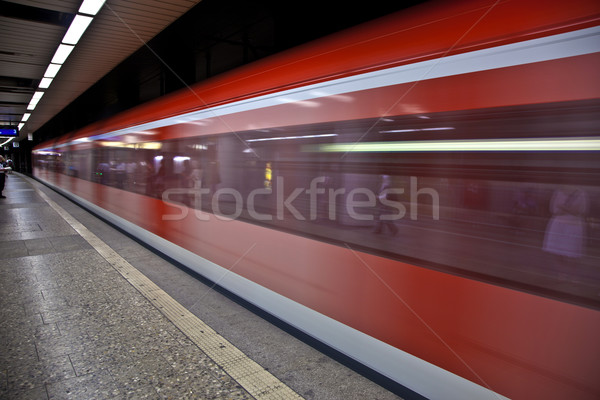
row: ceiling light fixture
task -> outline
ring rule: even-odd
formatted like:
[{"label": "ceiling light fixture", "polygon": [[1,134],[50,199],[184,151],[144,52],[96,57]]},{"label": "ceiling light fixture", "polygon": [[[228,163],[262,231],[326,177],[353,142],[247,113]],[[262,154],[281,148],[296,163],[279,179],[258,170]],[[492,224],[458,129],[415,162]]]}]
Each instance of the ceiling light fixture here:
[{"label": "ceiling light fixture", "polygon": [[91,15],[96,15],[105,2],[105,0],[84,0],[82,4],[79,9],[79,13],[81,13]]},{"label": "ceiling light fixture", "polygon": [[[56,76],[62,65],[66,60],[89,26],[95,16],[105,3],[105,0],[84,0],[81,5],[78,12],[81,13],[76,15],[64,36],[61,43],[56,51],[41,80],[38,87],[41,89],[47,89],[51,85],[52,81]],[[44,92],[35,92],[35,93],[28,105],[26,110],[31,111],[35,109]],[[22,122],[19,128],[20,130],[32,113],[25,113],[22,118]]]},{"label": "ceiling light fixture", "polygon": [[27,107],[27,111],[28,109],[29,111],[34,110],[42,96],[43,96],[44,92],[38,91],[36,91],[33,96],[30,102]]},{"label": "ceiling light fixture", "polygon": [[62,65],[58,64],[54,64],[50,63],[44,74],[44,77],[49,78],[54,78],[57,74]]},{"label": "ceiling light fixture", "polygon": [[50,85],[53,79],[54,78],[44,78],[40,81],[39,88],[43,89],[47,89]]},{"label": "ceiling light fixture", "polygon": [[60,44],[51,62],[51,63],[56,64],[63,64],[70,54],[71,52],[74,48],[74,46],[70,45]]},{"label": "ceiling light fixture", "polygon": [[64,37],[61,43],[73,45],[77,44],[83,34],[93,19],[93,17],[81,15],[76,15],[71,24]]}]

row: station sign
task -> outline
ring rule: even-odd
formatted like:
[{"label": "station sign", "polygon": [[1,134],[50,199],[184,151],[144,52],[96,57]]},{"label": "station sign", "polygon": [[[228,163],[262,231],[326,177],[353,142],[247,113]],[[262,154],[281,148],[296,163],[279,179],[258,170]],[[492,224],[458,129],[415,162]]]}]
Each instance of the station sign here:
[{"label": "station sign", "polygon": [[14,137],[18,136],[18,130],[15,128],[0,128],[0,136],[3,136]]}]

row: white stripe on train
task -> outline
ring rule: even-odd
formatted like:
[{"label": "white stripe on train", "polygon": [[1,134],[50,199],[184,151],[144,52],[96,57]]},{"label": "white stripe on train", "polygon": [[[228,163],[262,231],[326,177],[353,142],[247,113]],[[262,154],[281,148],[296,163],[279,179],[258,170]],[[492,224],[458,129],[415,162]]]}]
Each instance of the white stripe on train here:
[{"label": "white stripe on train", "polygon": [[[207,119],[289,103],[297,102],[388,86],[483,71],[572,57],[600,52],[600,26],[560,34],[444,57],[333,80],[274,93],[209,108],[134,126],[93,136],[89,140],[97,140],[184,123]],[[75,140],[53,147],[58,148],[80,143]],[[38,149],[38,151],[47,151],[53,148]]]}]

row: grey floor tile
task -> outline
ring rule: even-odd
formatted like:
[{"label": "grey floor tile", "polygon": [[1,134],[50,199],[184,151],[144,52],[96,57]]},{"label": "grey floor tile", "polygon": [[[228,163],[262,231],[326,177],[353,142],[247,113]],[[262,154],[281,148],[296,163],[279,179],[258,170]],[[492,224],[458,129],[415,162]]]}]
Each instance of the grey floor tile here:
[{"label": "grey floor tile", "polygon": [[40,298],[31,298],[23,302],[23,306],[26,314],[31,314],[42,313],[59,310],[63,309],[69,306],[66,299],[57,297],[53,298],[45,299],[41,291],[40,292]]},{"label": "grey floor tile", "polygon": [[87,336],[77,336],[59,335],[61,336],[49,337],[38,339],[35,342],[36,349],[40,360],[52,359],[68,355],[72,353],[80,351],[87,346]]},{"label": "grey floor tile", "polygon": [[33,338],[37,340],[42,340],[61,336],[61,333],[57,323],[49,324],[39,326],[34,329],[32,333]]},{"label": "grey floor tile", "polygon": [[69,359],[66,355],[61,357],[57,357],[51,360],[43,360],[35,362],[29,365],[22,365],[12,368],[8,368],[8,390],[19,390],[32,389],[46,384],[58,382],[67,378],[75,376],[75,372]]},{"label": "grey floor tile", "polygon": [[57,252],[76,251],[76,250],[91,249],[91,247],[81,236],[77,235],[69,235],[67,236],[55,236],[48,238],[48,239]]},{"label": "grey floor tile", "polygon": [[12,349],[12,350],[4,352],[0,355],[0,365],[7,366],[15,367],[24,366],[28,366],[33,365],[39,361],[35,347],[28,347],[26,348]]},{"label": "grey floor tile", "polygon": [[40,225],[36,222],[19,222],[15,223],[6,223],[0,226],[0,235],[10,234],[15,233],[26,232],[41,231]]},{"label": "grey floor tile", "polygon": [[186,373],[162,374],[153,378],[156,391],[160,394],[163,399],[185,398],[186,399],[221,399],[250,400],[254,399],[251,395],[246,392],[241,386],[228,376],[220,377],[215,376],[208,371],[199,369]]},{"label": "grey floor tile", "polygon": [[88,374],[94,372],[113,369],[120,365],[131,363],[133,359],[129,356],[126,347],[120,344],[116,344],[109,346],[99,346],[92,343],[79,351],[71,353],[69,356],[77,376]]},{"label": "grey floor tile", "polygon": [[70,305],[72,306],[63,309],[55,310],[48,310],[40,313],[42,320],[44,324],[50,324],[59,322],[72,323],[77,323],[82,316],[82,309],[79,307]]},{"label": "grey floor tile", "polygon": [[51,253],[55,253],[55,250],[48,238],[40,238],[36,239],[23,240],[26,246],[28,251],[28,255],[39,255]]},{"label": "grey floor tile", "polygon": [[6,390],[5,392],[0,391],[0,398],[4,400],[47,400],[48,398],[46,387],[45,385],[40,385],[40,386],[29,389]]},{"label": "grey floor tile", "polygon": [[25,245],[22,241],[8,240],[8,235],[0,235],[0,259],[8,259],[22,257],[29,255],[27,249]]},{"label": "grey floor tile", "polygon": [[[147,385],[143,385],[131,390],[121,389],[120,398],[124,400],[160,400],[164,398],[159,395],[152,384]],[[184,399],[180,395],[177,399]]]},{"label": "grey floor tile", "polygon": [[[4,299],[0,300],[0,305],[2,309],[2,317],[8,319],[18,315],[22,315],[26,312],[22,302],[24,295],[20,294],[15,294],[8,299]],[[7,321],[0,321],[0,326],[4,325]]]},{"label": "grey floor tile", "polygon": [[75,352],[70,354],[69,356],[76,374],[78,376],[86,375],[95,372],[101,371],[107,368],[106,362],[103,362],[102,359],[98,358],[95,352],[93,353],[88,349],[84,349],[84,352]]},{"label": "grey floor tile", "polygon": [[23,312],[14,313],[10,313],[4,310],[0,314],[0,332],[8,332],[12,331],[17,333],[25,329],[29,331],[39,326],[43,325],[43,321],[40,314],[27,315]]},{"label": "grey floor tile", "polygon": [[148,356],[137,359],[134,359],[131,363],[127,364],[116,365],[108,369],[114,378],[119,388],[125,391],[133,391],[142,387],[155,384],[155,377],[173,373],[167,361],[159,356]]},{"label": "grey floor tile", "polygon": [[88,374],[48,384],[47,389],[50,400],[71,400],[92,399],[96,400],[111,399],[117,398],[121,393],[116,384],[112,376],[106,371],[99,371]]}]

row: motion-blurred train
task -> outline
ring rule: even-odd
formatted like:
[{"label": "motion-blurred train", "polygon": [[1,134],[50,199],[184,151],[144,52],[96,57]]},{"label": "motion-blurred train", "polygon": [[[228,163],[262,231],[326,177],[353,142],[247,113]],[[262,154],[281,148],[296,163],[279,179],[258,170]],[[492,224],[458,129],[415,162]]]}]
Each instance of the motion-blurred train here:
[{"label": "motion-blurred train", "polygon": [[228,72],[37,147],[34,151],[35,176],[224,288],[421,396],[440,399],[600,399],[600,9],[599,1],[471,0],[426,3]]}]

